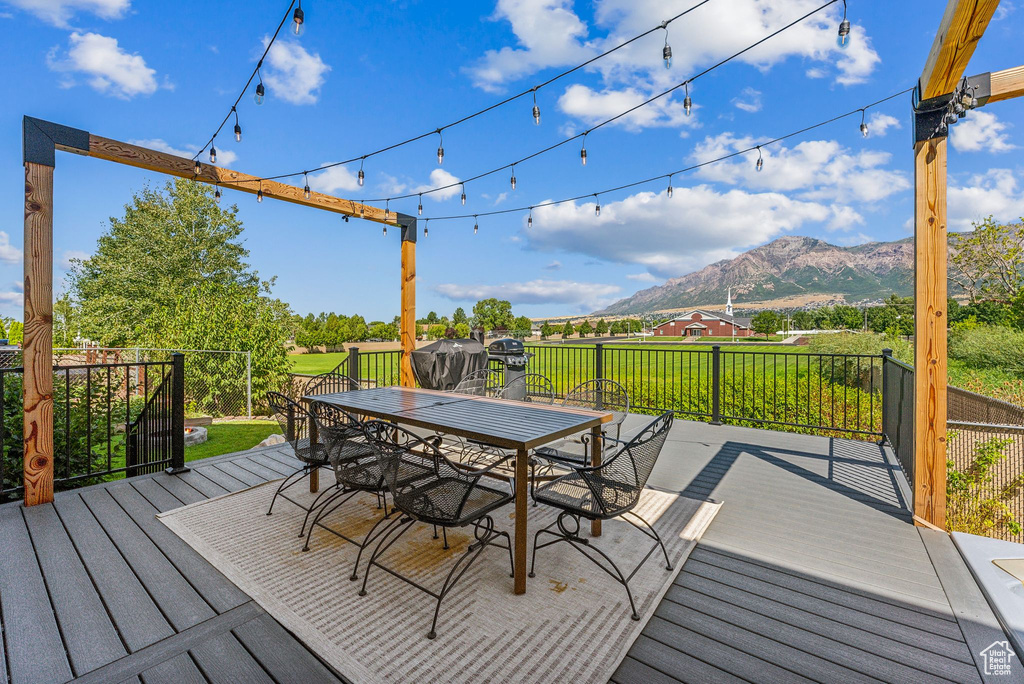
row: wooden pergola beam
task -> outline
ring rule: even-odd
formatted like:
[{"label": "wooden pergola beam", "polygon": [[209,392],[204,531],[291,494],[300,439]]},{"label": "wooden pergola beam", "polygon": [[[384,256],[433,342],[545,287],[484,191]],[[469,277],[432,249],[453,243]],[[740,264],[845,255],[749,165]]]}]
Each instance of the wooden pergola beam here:
[{"label": "wooden pergola beam", "polygon": [[978,100],[978,106],[1024,96],[1024,65],[996,72],[988,72],[967,78],[969,89]]},{"label": "wooden pergola beam", "polygon": [[949,0],[919,82],[920,99],[924,101],[950,93],[961,79],[978,42],[987,28],[999,4],[999,0]]},{"label": "wooden pergola beam", "polygon": [[193,160],[90,134],[85,131],[25,116],[23,122],[23,158],[25,170],[24,255],[24,326],[23,363],[25,371],[23,387],[24,413],[23,425],[24,447],[24,504],[28,506],[53,502],[53,492],[52,281],[53,176],[56,150],[63,151],[197,181],[255,195],[261,190],[265,198],[280,200],[338,214],[401,227],[401,336],[402,348],[401,383],[409,387],[414,384],[410,353],[415,347],[415,262],[416,218],[312,191],[307,199],[302,188],[202,163],[197,175]]}]

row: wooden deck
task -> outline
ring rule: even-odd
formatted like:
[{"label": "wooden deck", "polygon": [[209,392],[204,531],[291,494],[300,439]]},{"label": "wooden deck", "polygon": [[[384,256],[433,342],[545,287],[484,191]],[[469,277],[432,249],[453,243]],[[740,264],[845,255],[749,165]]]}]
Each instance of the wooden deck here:
[{"label": "wooden deck", "polygon": [[[723,501],[724,506],[613,679],[617,682],[807,681],[981,681],[976,654],[1002,634],[946,535],[922,535],[910,524],[894,468],[877,445],[690,422],[678,420],[652,479],[652,486]],[[16,504],[0,506],[0,660],[0,684],[80,680],[100,682],[304,682],[337,681],[337,676],[265,612],[154,518],[155,513],[284,476],[298,462],[281,448],[267,448],[191,463],[192,471],[180,476],[155,475],[59,494],[54,504],[25,509]],[[636,427],[644,418],[632,415],[626,425]]]}]

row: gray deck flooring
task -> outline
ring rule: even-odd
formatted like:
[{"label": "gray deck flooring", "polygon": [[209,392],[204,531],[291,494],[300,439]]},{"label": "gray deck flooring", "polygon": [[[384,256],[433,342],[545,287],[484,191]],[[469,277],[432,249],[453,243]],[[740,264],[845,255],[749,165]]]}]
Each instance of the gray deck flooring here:
[{"label": "gray deck flooring", "polygon": [[[894,472],[878,445],[725,426],[677,421],[651,481],[652,486],[725,503],[614,677],[614,682],[819,681],[981,681],[974,655],[993,640],[990,615],[975,619],[984,608],[971,599],[969,574],[946,535],[923,537],[910,522]],[[54,504],[25,509],[16,504],[0,506],[0,662],[0,684],[65,681],[76,677],[93,682],[337,682],[336,675],[264,611],[157,520],[156,513],[286,475],[298,462],[281,448],[268,448],[191,463],[192,471],[178,477],[159,474],[58,494]],[[645,418],[631,415],[626,428],[640,425]]]}]

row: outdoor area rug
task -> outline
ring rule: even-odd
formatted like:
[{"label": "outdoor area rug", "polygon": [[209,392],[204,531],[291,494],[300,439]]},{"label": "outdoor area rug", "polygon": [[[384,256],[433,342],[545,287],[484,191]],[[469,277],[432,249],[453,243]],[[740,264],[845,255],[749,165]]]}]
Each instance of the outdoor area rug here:
[{"label": "outdoor area rug", "polygon": [[[279,499],[272,516],[264,515],[278,483],[270,483],[160,514],[164,523],[341,674],[353,682],[467,681],[512,682],[607,682],[624,657],[722,504],[646,489],[635,511],[653,524],[665,542],[675,570],[667,571],[659,550],[630,582],[641,620],[632,621],[625,589],[564,542],[539,551],[535,577],[528,580],[526,595],[514,596],[507,550],[488,546],[442,603],[436,640],[426,639],[435,605],[434,599],[376,567],[372,569],[365,598],[358,595],[366,560],[360,563],[360,582],[348,580],[358,548],[319,528],[307,553],[297,535],[305,512]],[[429,525],[416,525],[382,556],[382,563],[436,591],[472,539],[472,529],[448,531],[450,550],[444,551]],[[648,538],[623,520],[604,521],[603,535],[592,543],[608,553],[627,574],[649,547]],[[326,524],[359,539],[380,516],[375,497],[364,494],[350,501],[328,518]],[[542,505],[529,509],[531,551],[534,532],[556,519],[556,511]],[[512,532],[512,505],[494,512],[497,526]]]}]

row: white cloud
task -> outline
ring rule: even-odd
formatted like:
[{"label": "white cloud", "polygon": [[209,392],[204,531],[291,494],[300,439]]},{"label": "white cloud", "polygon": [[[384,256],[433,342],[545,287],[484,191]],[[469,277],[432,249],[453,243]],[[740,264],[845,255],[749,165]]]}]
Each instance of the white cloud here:
[{"label": "white cloud", "polygon": [[817,203],[795,200],[779,193],[750,193],[736,189],[721,193],[706,185],[676,188],[672,199],[663,192],[641,192],[619,201],[602,204],[601,217],[595,217],[594,203],[571,203],[535,208],[532,228],[522,227],[532,249],[561,250],[578,253],[612,262],[638,264],[660,277],[677,276],[716,260],[734,257],[739,251],[812,223],[821,223],[834,218],[828,206]]},{"label": "white cloud", "polygon": [[626,277],[627,279],[639,282],[657,282],[659,279],[651,273],[645,272],[633,274],[627,274]]},{"label": "white cloud", "polygon": [[0,262],[11,264],[21,263],[23,257],[23,253],[21,248],[11,245],[8,233],[4,231],[0,231]]},{"label": "white cloud", "polygon": [[108,20],[119,19],[129,9],[131,0],[6,0],[7,4],[30,12],[42,20],[61,28],[68,28],[70,19],[78,12],[88,12]]},{"label": "white cloud", "polygon": [[1024,189],[1020,179],[1011,169],[991,169],[985,173],[972,176],[965,185],[950,184],[948,190],[948,225],[951,230],[970,230],[972,221],[979,221],[990,215],[998,222],[1018,222],[1024,215]]},{"label": "white cloud", "polygon": [[738,108],[744,111],[752,113],[762,110],[761,92],[751,87],[745,87],[739,96],[732,99],[732,103]]},{"label": "white cloud", "polygon": [[434,192],[424,196],[437,201],[442,201],[461,194],[461,187],[457,184],[461,181],[455,176],[441,168],[437,168],[430,172],[429,183],[415,187],[409,192],[414,193],[425,193],[436,188],[445,187],[445,189]]},{"label": "white cloud", "polygon": [[547,270],[558,270],[562,268],[562,264],[559,260],[555,260],[543,267]]},{"label": "white cloud", "polygon": [[343,165],[329,168],[309,175],[309,183],[311,188],[316,191],[331,194],[341,191],[356,191],[359,187],[357,175]]},{"label": "white cloud", "polygon": [[[599,92],[581,84],[575,84],[568,87],[558,101],[558,106],[561,111],[590,125],[605,121],[647,100],[651,96],[631,87],[622,89],[606,89]],[[646,127],[663,126],[677,127],[687,121],[681,102],[677,102],[669,95],[640,108],[615,121],[614,125],[622,126],[629,130],[638,131]]]},{"label": "white cloud", "polygon": [[79,73],[85,75],[90,86],[99,92],[123,99],[129,99],[137,95],[147,95],[157,91],[156,71],[146,65],[144,58],[137,54],[131,54],[120,48],[116,39],[93,33],[72,32],[69,37],[69,47],[65,56],[60,57],[58,48],[51,49],[47,57],[48,64],[51,70],[68,75],[66,80],[61,83],[62,87],[69,87],[75,84],[70,74]]},{"label": "white cloud", "polygon": [[5,291],[0,291],[0,305],[9,305],[22,306],[24,303],[24,296],[22,287],[20,283],[14,283],[13,286],[14,289]]},{"label": "white cloud", "polygon": [[[311,54],[299,43],[289,41],[277,40],[269,52],[263,74],[264,83],[269,87],[272,94],[290,103],[299,105],[316,103],[327,72],[332,68],[323,61],[318,53]],[[269,37],[264,37],[264,47],[269,41]]]},{"label": "white cloud", "polygon": [[65,250],[62,255],[60,266],[61,269],[67,271],[71,269],[73,265],[72,260],[87,260],[91,255],[87,252],[79,250]]},{"label": "white cloud", "polygon": [[509,22],[516,37],[519,48],[505,47],[498,50],[487,50],[477,64],[466,69],[476,86],[490,92],[500,92],[505,84],[550,66],[575,64],[587,60],[596,51],[584,42],[588,28],[572,11],[573,0],[498,0],[492,20]]},{"label": "white cloud", "polygon": [[872,112],[867,121],[870,136],[883,137],[886,135],[889,128],[900,129],[902,128],[899,120],[895,117],[879,112]]},{"label": "white cloud", "polygon": [[588,310],[610,303],[621,289],[618,285],[561,280],[538,279],[526,282],[513,282],[494,285],[486,284],[438,284],[435,289],[441,295],[454,301],[471,301],[494,297],[507,300],[514,304],[564,304],[575,305]]},{"label": "white cloud", "polygon": [[[131,144],[136,145],[176,156],[190,159],[199,151],[199,147],[195,145],[185,145],[181,147],[176,147],[159,138],[152,139],[134,139],[127,141]],[[237,161],[237,153],[229,149],[218,148],[216,165],[227,167]],[[208,156],[204,155],[199,160],[204,162],[208,161]]]},{"label": "white cloud", "polygon": [[[697,173],[701,178],[759,190],[786,192],[799,191],[801,199],[852,201],[875,203],[910,187],[910,181],[903,172],[883,168],[891,159],[891,153],[865,149],[853,153],[835,141],[812,140],[801,142],[791,148],[778,143],[762,148],[763,170],[758,172],[755,164],[758,154],[754,149],[741,156],[702,167]],[[754,145],[755,139],[726,132],[716,136],[709,136],[696,146],[691,158],[699,164]]]},{"label": "white cloud", "polygon": [[1008,124],[1000,121],[995,113],[983,111],[972,111],[967,114],[966,118],[951,127],[951,143],[956,150],[962,152],[974,152],[983,151],[991,153],[998,153],[1010,151],[1017,147],[1011,143],[1007,134]]}]

